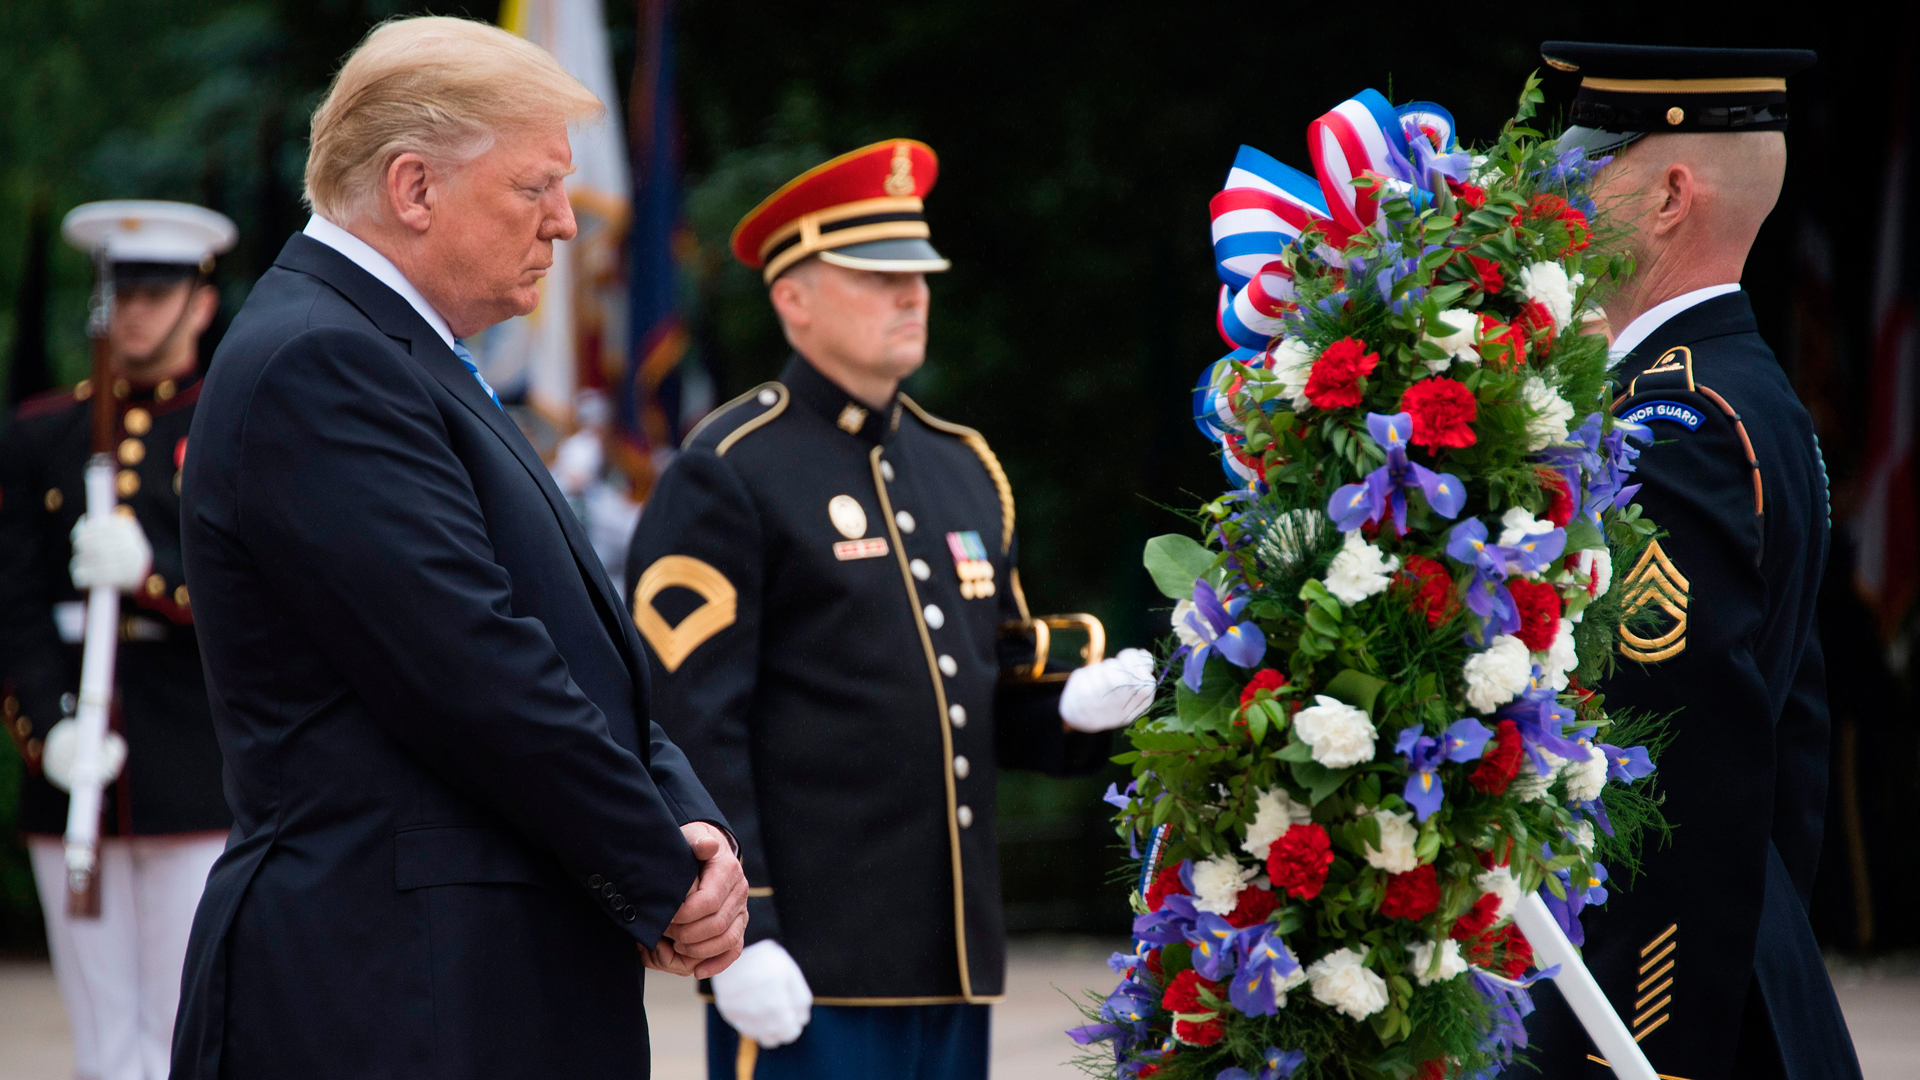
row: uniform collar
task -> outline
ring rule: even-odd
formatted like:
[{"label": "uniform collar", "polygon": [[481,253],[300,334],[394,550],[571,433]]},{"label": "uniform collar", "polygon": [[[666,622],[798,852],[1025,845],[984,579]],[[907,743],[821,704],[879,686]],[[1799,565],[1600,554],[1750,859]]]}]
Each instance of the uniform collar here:
[{"label": "uniform collar", "polygon": [[1726,283],[1693,290],[1665,301],[1644,312],[1619,332],[1609,349],[1610,357],[1617,362],[1630,354],[1646,339],[1675,317],[1691,308],[1720,296],[1740,291],[1739,283]]},{"label": "uniform collar", "polygon": [[787,386],[793,397],[843,432],[875,445],[885,443],[898,428],[901,406],[897,393],[890,409],[876,410],[852,397],[818,370],[805,358],[796,352],[788,360],[778,379]]},{"label": "uniform collar", "polygon": [[1757,328],[1749,298],[1744,292],[1736,290],[1709,298],[1686,308],[1660,324],[1644,337],[1620,363],[1616,377],[1626,381],[1647,367],[1673,346],[1691,345],[1704,339],[1742,333],[1757,333]]}]

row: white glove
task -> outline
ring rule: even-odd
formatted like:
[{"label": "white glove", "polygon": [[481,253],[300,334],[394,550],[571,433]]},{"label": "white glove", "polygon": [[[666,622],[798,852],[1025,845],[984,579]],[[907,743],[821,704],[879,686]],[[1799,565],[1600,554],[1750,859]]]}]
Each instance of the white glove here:
[{"label": "white glove", "polygon": [[125,592],[136,590],[147,577],[152,563],[152,550],[138,523],[133,517],[116,512],[100,516],[83,515],[71,531],[73,554],[70,563],[70,573],[75,586],[84,591],[97,586]]},{"label": "white glove", "polygon": [[[75,720],[68,718],[56,723],[48,732],[44,741],[41,765],[44,776],[58,790],[68,793],[72,791],[74,766],[78,753],[78,728]],[[109,784],[117,778],[127,759],[128,747],[124,737],[109,730],[102,745],[99,763],[101,784]]]},{"label": "white glove", "polygon": [[803,973],[787,951],[776,940],[767,939],[747,947],[735,961],[711,980],[715,1003],[724,1020],[742,1036],[752,1040],[764,1048],[773,1048],[796,1041],[809,1021],[813,996]]},{"label": "white glove", "polygon": [[1145,712],[1153,700],[1155,685],[1153,656],[1145,650],[1130,647],[1099,663],[1075,670],[1069,676],[1060,698],[1059,713],[1068,726],[1079,732],[1099,732],[1126,726]]}]

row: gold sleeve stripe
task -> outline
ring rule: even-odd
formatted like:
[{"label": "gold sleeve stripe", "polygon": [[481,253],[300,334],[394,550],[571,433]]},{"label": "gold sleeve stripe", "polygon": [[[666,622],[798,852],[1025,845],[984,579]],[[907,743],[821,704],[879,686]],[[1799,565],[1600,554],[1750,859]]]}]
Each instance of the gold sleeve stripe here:
[{"label": "gold sleeve stripe", "polygon": [[997,457],[977,430],[937,418],[903,393],[900,398],[921,421],[938,430],[961,438],[981,460],[998,493],[1003,517],[1002,554],[1009,552],[1015,525],[1015,504],[1010,483]]},{"label": "gold sleeve stripe", "polygon": [[[737,591],[720,571],[704,561],[685,555],[667,555],[656,561],[642,574],[636,586],[632,613],[636,626],[670,674],[675,671],[701,644],[734,623],[737,617]],[[704,602],[674,626],[669,625],[651,602],[663,590],[675,586],[687,588],[701,596]]]}]

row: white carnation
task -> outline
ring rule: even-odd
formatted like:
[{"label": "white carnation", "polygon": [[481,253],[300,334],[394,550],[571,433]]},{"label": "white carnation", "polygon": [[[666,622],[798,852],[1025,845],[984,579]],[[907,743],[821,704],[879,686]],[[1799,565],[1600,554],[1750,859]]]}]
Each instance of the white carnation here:
[{"label": "white carnation", "polygon": [[1563,772],[1567,759],[1543,748],[1538,751],[1549,768],[1545,775],[1539,772],[1530,755],[1522,759],[1518,772],[1509,789],[1509,793],[1523,802],[1545,800],[1553,783]]},{"label": "white carnation", "polygon": [[1503,634],[1496,637],[1487,649],[1468,658],[1464,666],[1467,703],[1480,712],[1489,713],[1512,700],[1527,688],[1531,677],[1531,656],[1524,643],[1516,636]]},{"label": "white carnation", "polygon": [[1520,886],[1508,866],[1503,865],[1490,870],[1484,871],[1475,877],[1474,882],[1481,892],[1493,894],[1499,897],[1499,906],[1495,915],[1496,923],[1512,915],[1521,899]]},{"label": "white carnation", "polygon": [[1556,332],[1564,332],[1571,325],[1575,292],[1584,282],[1584,275],[1575,275],[1571,280],[1561,265],[1555,262],[1538,262],[1521,269],[1518,282],[1522,292],[1528,299],[1539,301],[1552,315]]},{"label": "white carnation", "polygon": [[1378,547],[1366,542],[1357,529],[1346,532],[1342,548],[1332,561],[1324,581],[1327,591],[1349,607],[1387,589],[1391,582],[1391,576],[1400,566],[1398,557],[1385,557]]},{"label": "white carnation", "polygon": [[[1462,309],[1448,309],[1439,313],[1430,323],[1424,339],[1447,351],[1448,355],[1445,359],[1423,361],[1432,374],[1444,373],[1456,359],[1478,365],[1482,360],[1474,345],[1479,319],[1476,313]],[[1434,333],[1443,329],[1446,333]]]},{"label": "white carnation", "polygon": [[1613,568],[1610,550],[1605,548],[1585,549],[1577,553],[1576,566],[1581,573],[1588,575],[1592,583],[1591,593],[1595,600],[1605,596],[1610,588],[1613,572]]},{"label": "white carnation", "polygon": [[1557,634],[1551,646],[1546,652],[1544,667],[1549,687],[1557,692],[1565,690],[1569,684],[1569,675],[1579,666],[1574,635],[1574,622],[1564,617],[1559,622]]},{"label": "white carnation", "polygon": [[1607,780],[1607,764],[1605,755],[1590,745],[1586,745],[1587,755],[1585,759],[1571,762],[1564,770],[1566,781],[1566,794],[1569,801],[1583,803],[1598,798]]},{"label": "white carnation", "polygon": [[1196,609],[1192,601],[1183,599],[1176,603],[1171,616],[1171,623],[1174,634],[1184,647],[1197,648],[1208,643],[1189,623],[1189,617],[1193,615]]},{"label": "white carnation", "polygon": [[1371,814],[1378,824],[1381,837],[1381,848],[1376,848],[1369,844],[1365,850],[1366,861],[1373,867],[1395,874],[1410,872],[1420,863],[1414,849],[1419,833],[1410,823],[1412,815],[1376,809]]},{"label": "white carnation", "polygon": [[1310,809],[1296,801],[1285,790],[1277,788],[1262,792],[1257,796],[1255,817],[1248,827],[1247,837],[1242,846],[1245,851],[1259,859],[1265,859],[1272,844],[1283,836],[1293,824],[1310,822]]},{"label": "white carnation", "polygon": [[1579,849],[1586,853],[1591,854],[1595,845],[1595,830],[1592,822],[1584,819],[1575,824],[1569,836]]},{"label": "white carnation", "polygon": [[1222,856],[1194,862],[1191,873],[1194,891],[1194,906],[1200,910],[1224,915],[1234,910],[1241,887],[1258,871],[1242,868],[1232,856]]},{"label": "white carnation", "polygon": [[1302,709],[1293,719],[1294,731],[1312,748],[1312,759],[1329,768],[1341,768],[1369,761],[1375,757],[1376,730],[1366,712],[1325,695],[1316,695],[1316,705]]},{"label": "white carnation", "polygon": [[1389,1000],[1385,980],[1362,965],[1362,954],[1350,948],[1342,948],[1326,955],[1306,969],[1314,999],[1333,1008],[1355,1020],[1362,1020],[1384,1009]]},{"label": "white carnation", "polygon": [[1306,405],[1305,390],[1316,354],[1300,340],[1292,338],[1283,338],[1269,348],[1269,367],[1281,383],[1281,392],[1284,397],[1291,399],[1296,409]]},{"label": "white carnation", "polygon": [[1524,381],[1522,392],[1523,401],[1535,415],[1528,421],[1529,451],[1538,451],[1553,442],[1566,440],[1569,433],[1569,424],[1573,417],[1573,408],[1538,375],[1531,375]]},{"label": "white carnation", "polygon": [[[1424,942],[1414,945],[1411,950],[1412,958],[1408,969],[1422,986],[1450,980],[1467,971],[1468,965],[1461,955],[1458,942],[1450,940]],[[1438,966],[1436,970],[1434,958],[1437,950],[1439,955]]]},{"label": "white carnation", "polygon": [[1502,530],[1497,543],[1502,546],[1512,546],[1522,543],[1528,536],[1543,535],[1552,531],[1557,527],[1550,521],[1534,518],[1529,511],[1521,507],[1516,506],[1508,509],[1501,519]]}]

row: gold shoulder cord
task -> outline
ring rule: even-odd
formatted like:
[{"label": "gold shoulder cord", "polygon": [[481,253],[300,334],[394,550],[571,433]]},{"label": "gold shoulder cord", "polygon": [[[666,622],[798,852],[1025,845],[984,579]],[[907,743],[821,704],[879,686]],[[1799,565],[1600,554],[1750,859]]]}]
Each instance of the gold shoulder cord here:
[{"label": "gold shoulder cord", "polygon": [[1011,485],[997,457],[977,430],[936,418],[904,393],[899,396],[906,406],[923,422],[935,429],[961,438],[981,460],[998,493],[1003,516],[1002,555],[1010,550],[1015,524],[1015,507]]}]

